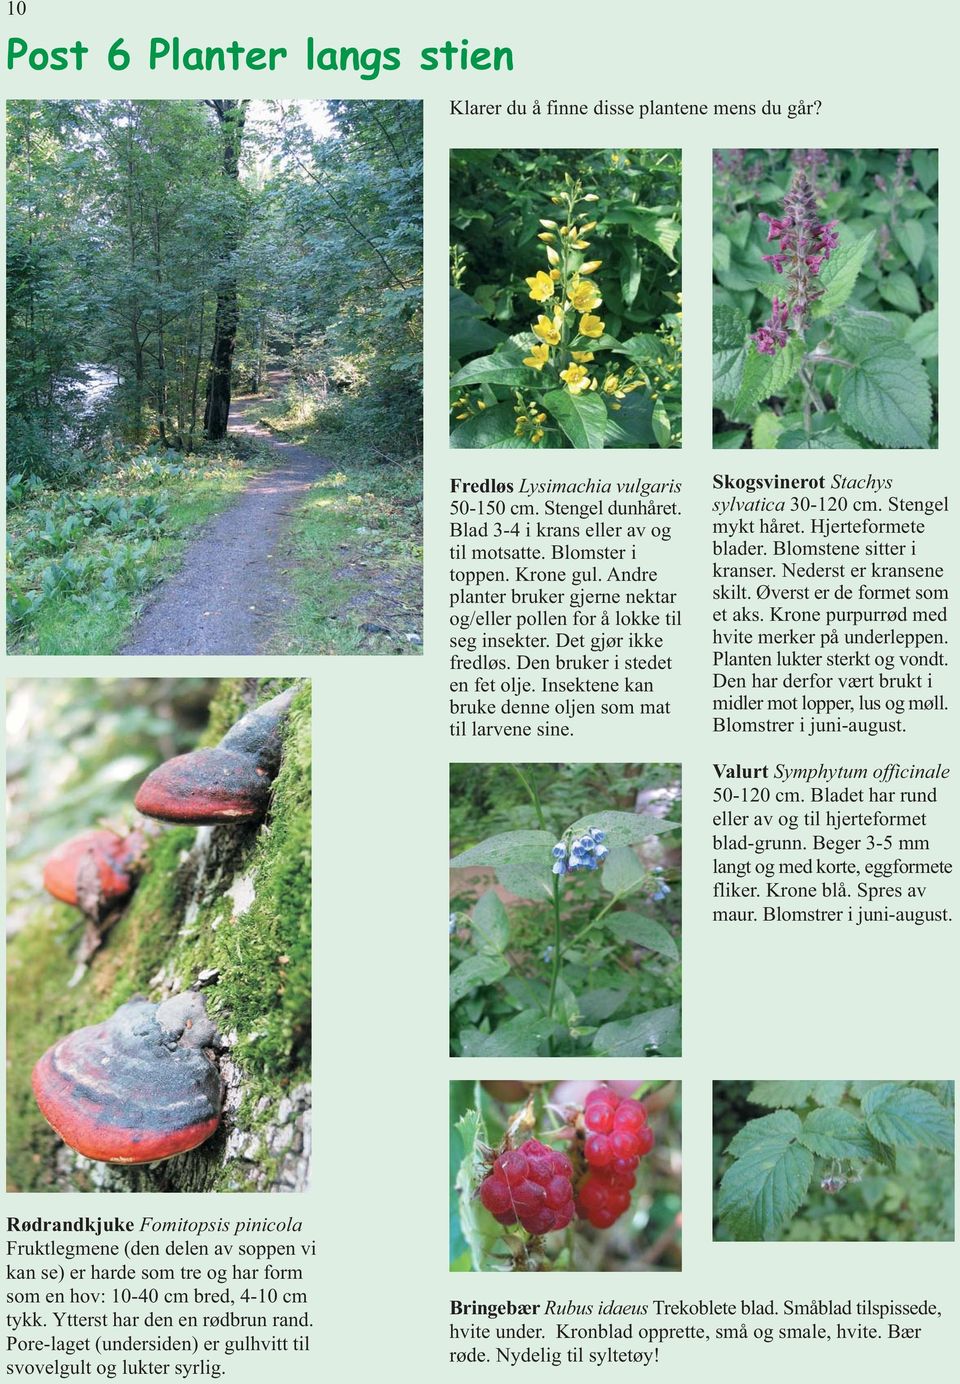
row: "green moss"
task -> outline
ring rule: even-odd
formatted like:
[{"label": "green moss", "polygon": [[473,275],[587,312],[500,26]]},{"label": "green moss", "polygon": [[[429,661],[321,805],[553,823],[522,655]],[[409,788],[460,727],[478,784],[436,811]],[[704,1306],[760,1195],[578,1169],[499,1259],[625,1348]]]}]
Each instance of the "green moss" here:
[{"label": "green moss", "polygon": [[[30,1073],[37,1058],[64,1033],[107,1016],[136,992],[160,997],[151,980],[161,972],[188,987],[203,969],[218,969],[220,981],[206,992],[208,1010],[224,1034],[236,1030],[237,1044],[230,1055],[245,1077],[239,1123],[251,1130],[269,1121],[285,1091],[309,1078],[311,763],[309,683],[298,692],[284,726],[284,752],[268,818],[259,829],[216,828],[209,852],[225,862],[222,881],[211,899],[202,902],[189,928],[184,926],[184,907],[194,868],[182,858],[196,840],[194,828],[165,829],[149,846],[145,871],[129,907],[113,929],[78,987],[68,989],[80,927],[77,911],[61,905],[41,906],[37,919],[11,940],[8,952],[8,1175],[12,1190],[52,1190],[57,1140],[40,1116],[30,1090]],[[222,1166],[223,1134],[195,1154],[157,1168],[125,1171],[130,1190],[233,1190],[237,1170]],[[225,680],[211,708],[211,729],[216,740],[247,707],[244,680]],[[237,875],[251,879],[254,895],[251,905],[235,917],[234,900],[222,894]],[[295,680],[262,682],[257,689],[258,705]],[[177,1183],[180,1168],[190,1185]],[[260,1170],[270,1176],[267,1157]]]}]

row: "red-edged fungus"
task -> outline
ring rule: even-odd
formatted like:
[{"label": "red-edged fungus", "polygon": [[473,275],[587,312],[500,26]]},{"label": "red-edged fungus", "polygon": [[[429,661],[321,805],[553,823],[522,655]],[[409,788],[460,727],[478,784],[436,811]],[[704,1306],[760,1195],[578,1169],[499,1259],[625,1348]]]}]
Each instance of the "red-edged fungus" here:
[{"label": "red-edged fungus", "polygon": [[44,887],[55,898],[81,908],[90,915],[96,917],[122,903],[134,889],[137,861],[143,849],[144,839],[141,833],[134,831],[124,835],[105,829],[93,829],[72,838],[58,846],[46,861],[43,872]]},{"label": "red-edged fungus", "polygon": [[294,689],[289,689],[242,717],[215,748],[200,749],[168,760],[149,775],[138,792],[134,804],[141,813],[161,820],[197,824],[234,823],[261,819],[267,811],[272,783],[279,768],[282,744],[279,728],[290,707]]},{"label": "red-edged fungus", "polygon": [[46,1120],[66,1143],[89,1159],[116,1164],[140,1164],[163,1160],[188,1151],[205,1142],[216,1131],[221,1115],[221,1080],[216,1066],[203,1049],[217,1041],[214,1027],[206,1014],[202,995],[189,991],[156,1005],[139,996],[125,1003],[105,1022],[76,1030],[52,1046],[35,1065],[32,1082],[35,1098]]}]

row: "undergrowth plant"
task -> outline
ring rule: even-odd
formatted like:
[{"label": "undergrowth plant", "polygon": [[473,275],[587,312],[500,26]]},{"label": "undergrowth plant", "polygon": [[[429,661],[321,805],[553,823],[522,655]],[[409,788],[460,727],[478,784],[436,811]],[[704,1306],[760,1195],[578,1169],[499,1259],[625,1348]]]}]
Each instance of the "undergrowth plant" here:
[{"label": "undergrowth plant", "polygon": [[[719,1084],[715,1089],[715,1125],[724,1146],[716,1205],[721,1237],[742,1240],[810,1239],[952,1240],[954,1090],[952,1082],[761,1081],[754,1084],[745,1097],[748,1103],[774,1112],[745,1120],[736,1093]],[[727,1144],[730,1124],[740,1125]]]},{"label": "undergrowth plant", "polygon": [[454,1055],[474,1057],[571,1054],[672,1056],[680,1051],[679,952],[673,928],[660,918],[679,892],[679,872],[644,862],[633,847],[653,837],[679,833],[679,824],[647,814],[599,809],[563,826],[549,824],[532,770],[513,768],[535,811],[538,829],[499,832],[456,856],[450,867],[492,869],[501,888],[514,899],[508,908],[495,888],[487,888],[472,905],[451,914],[451,1042]]},{"label": "undergrowth plant", "polygon": [[[451,333],[452,446],[538,449],[679,446],[682,350],[678,255],[680,161],[676,151],[606,151],[616,177],[609,178],[610,166],[562,173],[545,166],[537,204],[518,187],[501,189],[507,200],[506,216],[517,218],[523,263],[489,268],[504,278],[500,284],[482,284],[472,299],[461,288],[485,247],[455,242],[452,248]],[[482,319],[490,315],[508,327],[520,324],[510,335]],[[643,194],[664,198],[656,205],[642,203]],[[466,223],[474,231],[483,211]],[[634,161],[641,181],[630,178]],[[464,208],[454,208],[454,227]]]},{"label": "undergrowth plant", "polygon": [[727,151],[715,154],[714,314],[713,319],[715,447],[766,449],[926,448],[937,445],[935,403],[938,349],[938,227],[936,151]]}]

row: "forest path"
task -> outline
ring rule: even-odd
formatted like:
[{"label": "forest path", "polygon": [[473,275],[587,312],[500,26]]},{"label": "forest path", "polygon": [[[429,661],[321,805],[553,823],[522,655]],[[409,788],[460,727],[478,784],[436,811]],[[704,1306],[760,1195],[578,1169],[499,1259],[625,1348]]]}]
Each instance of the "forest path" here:
[{"label": "forest path", "polygon": [[267,398],[276,394],[286,379],[286,371],[268,372],[268,395],[240,396],[232,402],[228,432],[245,434],[267,444],[277,455],[277,466],[254,477],[235,503],[205,524],[185,549],[179,569],[156,590],[120,652],[124,654],[257,654],[267,651],[279,621],[296,601],[286,569],[293,563],[287,535],[290,516],[312,483],[332,469],[333,463],[302,447],[282,441],[257,421]]}]

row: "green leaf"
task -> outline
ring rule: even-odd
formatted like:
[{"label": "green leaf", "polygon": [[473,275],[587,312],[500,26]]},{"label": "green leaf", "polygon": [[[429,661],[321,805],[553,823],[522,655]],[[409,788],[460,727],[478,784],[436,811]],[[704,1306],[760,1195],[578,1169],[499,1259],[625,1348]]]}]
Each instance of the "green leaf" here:
[{"label": "green leaf", "polygon": [[731,239],[725,234],[717,232],[713,236],[713,266],[715,270],[726,271],[730,268]]},{"label": "green leaf", "polygon": [[485,950],[498,954],[503,952],[508,944],[510,927],[508,916],[503,904],[493,889],[485,891],[475,906],[471,918],[471,931]]},{"label": "green leaf", "polygon": [[452,286],[450,292],[450,354],[456,360],[460,360],[479,351],[493,348],[506,339],[504,334],[483,320],[485,315],[483,309],[468,296]]},{"label": "green leaf", "polygon": [[459,1035],[463,1057],[521,1057],[538,1055],[541,1047],[554,1032],[556,1025],[541,1014],[523,1014],[502,1024],[491,1034],[484,1034],[478,1030],[465,1030]]},{"label": "green leaf", "polygon": [[848,301],[865,260],[872,248],[875,237],[875,230],[856,240],[848,231],[840,230],[840,243],[822,267],[819,276],[819,283],[823,293],[813,306],[813,316],[817,319],[831,314]]},{"label": "green leaf", "polygon": [[661,249],[671,260],[675,260],[675,249],[681,233],[680,225],[673,217],[660,215],[656,212],[632,206],[627,206],[608,213],[604,218],[604,223],[608,225],[621,224],[629,225],[632,230]]},{"label": "green leaf", "polygon": [[449,1003],[451,1008],[473,990],[480,986],[494,983],[504,977],[510,971],[510,964],[502,957],[482,954],[469,958],[461,963],[450,976],[449,989]]},{"label": "green leaf", "polygon": [[898,223],[895,228],[895,234],[897,241],[904,253],[915,269],[919,266],[926,247],[926,239],[922,225],[917,221],[911,220]]},{"label": "green leaf", "polygon": [[804,1120],[802,1130],[798,1137],[801,1143],[813,1153],[825,1158],[844,1159],[869,1159],[873,1157],[873,1145],[865,1124],[849,1110],[836,1107],[821,1107],[809,1113]]},{"label": "green leaf", "polygon": [[506,349],[499,350],[490,355],[481,357],[467,364],[450,379],[450,388],[456,388],[476,384],[527,385],[531,383],[533,372],[531,367],[524,366],[516,348],[512,346]]},{"label": "green leaf", "polygon": [[747,435],[747,429],[740,428],[721,432],[714,435],[713,444],[713,449],[727,449],[732,450],[741,448]]},{"label": "green leaf", "polygon": [[813,1090],[813,1098],[819,1106],[834,1106],[840,1103],[846,1092],[848,1083],[844,1081],[823,1081],[815,1083]]},{"label": "green leaf", "polygon": [[928,192],[938,180],[938,150],[914,150],[911,161],[923,192]]},{"label": "green leaf", "polygon": [[497,868],[497,879],[504,889],[519,898],[541,901],[552,896],[552,863],[515,863],[500,864]]},{"label": "green leaf", "polygon": [[528,445],[523,439],[515,435],[516,417],[512,404],[506,403],[493,407],[489,407],[456,426],[450,434],[450,447],[458,448],[524,449]]},{"label": "green leaf", "polygon": [[670,419],[662,399],[657,399],[652,412],[652,423],[654,435],[659,446],[664,448],[669,446],[672,438]]},{"label": "green leaf", "polygon": [[631,912],[620,912],[607,917],[603,922],[609,931],[621,942],[632,943],[663,954],[674,960],[679,960],[679,953],[675,941],[667,929],[656,921]]},{"label": "green leaf", "polygon": [[713,384],[714,402],[717,407],[725,408],[736,398],[739,392],[747,353],[749,325],[747,318],[736,309],[720,303],[713,308]]},{"label": "green leaf", "polygon": [[604,437],[606,447],[649,447],[655,440],[653,425],[653,403],[646,392],[637,390],[630,393],[622,402],[620,408],[609,412]]},{"label": "green leaf", "polygon": [[572,837],[582,837],[588,830],[595,829],[605,832],[605,843],[612,852],[614,847],[628,845],[644,840],[647,836],[665,833],[678,828],[678,824],[665,822],[659,818],[643,814],[614,811],[605,811],[588,815],[579,819],[567,829]]},{"label": "green leaf", "polygon": [[602,873],[602,882],[604,889],[615,895],[622,896],[636,888],[646,879],[646,873],[630,846],[612,848],[603,864]]},{"label": "green leaf", "polygon": [[857,439],[838,426],[807,433],[801,428],[791,428],[781,433],[777,445],[779,450],[789,450],[808,449],[813,450],[836,449],[858,449],[862,446]]},{"label": "green leaf", "polygon": [[737,1158],[722,1177],[717,1203],[718,1213],[736,1238],[746,1240],[771,1239],[796,1212],[804,1200],[814,1168],[813,1153],[795,1141],[800,1129],[800,1120],[793,1112],[782,1110],[747,1124],[732,1142],[728,1151]]},{"label": "green leaf", "polygon": [[883,276],[879,285],[880,295],[894,307],[913,316],[920,313],[921,305],[918,290],[912,278],[902,271]]},{"label": "green leaf", "polygon": [[774,357],[758,352],[755,344],[751,341],[745,361],[740,389],[733,410],[735,415],[742,416],[762,400],[781,393],[787,384],[800,368],[804,353],[804,342],[798,335],[792,333],[787,343]]},{"label": "green leaf", "polygon": [[862,1108],[870,1132],[882,1143],[927,1147],[949,1151],[954,1147],[954,1116],[928,1092],[912,1087],[888,1083],[869,1090],[863,1099]]},{"label": "green leaf", "polygon": [[778,440],[783,428],[783,423],[781,417],[771,410],[764,410],[759,413],[754,421],[752,431],[752,444],[753,450],[760,450],[775,449],[778,444]]},{"label": "green leaf", "polygon": [[503,864],[520,864],[541,863],[549,856],[555,841],[548,832],[532,830],[521,830],[494,835],[450,860],[450,868],[462,868],[468,866],[490,866],[495,868]]},{"label": "green leaf", "polygon": [[680,1006],[670,1007],[648,1012],[629,1019],[608,1023],[602,1026],[594,1036],[593,1050],[596,1055],[620,1057],[659,1056],[675,1056],[680,1054]]},{"label": "green leaf", "polygon": [[[486,1166],[483,1150],[487,1142],[487,1132],[479,1110],[469,1110],[456,1123],[464,1151],[455,1182],[458,1199],[460,1227],[470,1250],[473,1269],[480,1272],[485,1266],[485,1260],[489,1247],[496,1235],[492,1229],[496,1224],[474,1194],[485,1174]],[[479,1108],[479,1083],[476,1092],[476,1103]]]},{"label": "green leaf", "polygon": [[575,448],[602,449],[607,421],[607,410],[604,401],[594,393],[571,394],[568,389],[556,389],[548,392],[543,398],[543,403]]},{"label": "green leaf", "polygon": [[938,308],[934,308],[914,320],[907,329],[904,339],[924,360],[938,356]]},{"label": "green leaf", "polygon": [[892,315],[848,307],[836,313],[834,324],[844,350],[858,356],[877,345],[887,344],[897,339],[896,318]]},{"label": "green leaf", "polygon": [[769,1107],[802,1107],[810,1099],[815,1083],[808,1081],[759,1081],[754,1084],[747,1099],[752,1103]]},{"label": "green leaf", "polygon": [[588,991],[580,996],[579,1001],[582,1019],[587,1023],[598,1024],[611,1017],[623,1004],[630,995],[630,989],[626,987],[620,989],[604,988]]},{"label": "green leaf", "polygon": [[837,399],[837,407],[842,421],[879,446],[922,449],[928,445],[931,416],[931,399],[929,378],[915,352],[903,342],[889,342],[869,350],[853,368],[844,372]]}]

